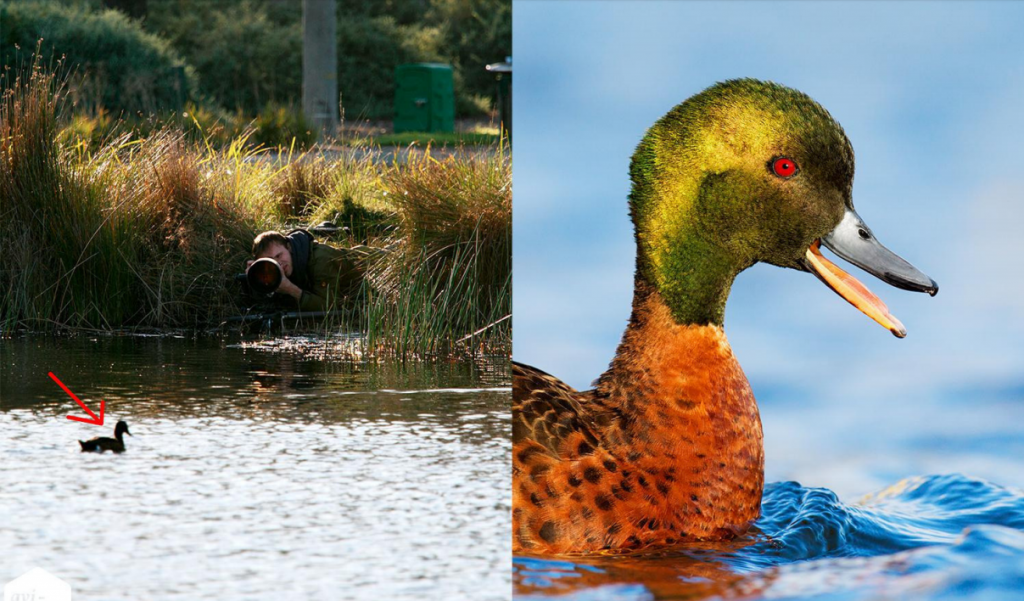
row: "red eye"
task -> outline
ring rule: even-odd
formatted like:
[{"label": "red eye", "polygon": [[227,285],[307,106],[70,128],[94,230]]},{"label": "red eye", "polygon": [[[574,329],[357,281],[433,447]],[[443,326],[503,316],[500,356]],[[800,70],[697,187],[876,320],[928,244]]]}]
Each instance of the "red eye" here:
[{"label": "red eye", "polygon": [[788,178],[794,175],[797,171],[797,165],[791,159],[784,157],[779,157],[772,160],[771,165],[772,172],[777,176],[783,178]]}]

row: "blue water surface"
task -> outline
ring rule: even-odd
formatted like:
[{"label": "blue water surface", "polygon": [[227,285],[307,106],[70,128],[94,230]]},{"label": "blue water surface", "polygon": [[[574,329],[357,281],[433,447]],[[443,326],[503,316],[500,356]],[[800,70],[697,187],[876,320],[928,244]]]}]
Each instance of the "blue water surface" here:
[{"label": "blue water surface", "polygon": [[1024,589],[1024,492],[961,475],[912,477],[855,504],[844,504],[831,490],[804,487],[794,482],[774,483],[765,488],[762,517],[746,540],[722,544],[695,546],[654,555],[593,559],[557,560],[522,557],[515,560],[517,599],[558,598],[598,600],[684,599],[713,598],[742,599],[1020,599]]}]

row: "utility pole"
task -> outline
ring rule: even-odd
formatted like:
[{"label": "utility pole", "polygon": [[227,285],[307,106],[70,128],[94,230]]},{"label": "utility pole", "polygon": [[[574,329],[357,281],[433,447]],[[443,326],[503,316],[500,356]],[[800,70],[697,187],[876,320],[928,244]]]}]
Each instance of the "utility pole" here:
[{"label": "utility pole", "polygon": [[337,27],[336,0],[303,0],[303,61],[302,65],[303,75],[302,105],[305,116],[321,134],[336,134],[339,118],[339,101],[337,81]]}]

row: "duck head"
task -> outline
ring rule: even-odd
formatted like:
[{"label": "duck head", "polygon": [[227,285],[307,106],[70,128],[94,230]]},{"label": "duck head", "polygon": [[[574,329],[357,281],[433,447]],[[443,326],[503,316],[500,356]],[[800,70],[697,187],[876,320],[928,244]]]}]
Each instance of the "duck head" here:
[{"label": "duck head", "polygon": [[824,257],[818,247],[823,244],[839,256],[897,287],[936,294],[936,282],[884,247],[853,208],[854,151],[843,130],[821,106],[801,92],[773,83],[744,79],[719,83],[678,105],[649,129],[634,155],[631,165],[630,211],[636,228],[638,289],[652,287],[660,293],[679,323],[722,324],[726,299],[736,274],[758,262],[811,272],[853,305],[901,338],[907,332],[873,293]]},{"label": "duck head", "polygon": [[115,427],[115,437],[119,439],[122,438],[123,434],[127,434],[131,437],[131,433],[129,432],[128,425],[125,421],[118,421]]}]

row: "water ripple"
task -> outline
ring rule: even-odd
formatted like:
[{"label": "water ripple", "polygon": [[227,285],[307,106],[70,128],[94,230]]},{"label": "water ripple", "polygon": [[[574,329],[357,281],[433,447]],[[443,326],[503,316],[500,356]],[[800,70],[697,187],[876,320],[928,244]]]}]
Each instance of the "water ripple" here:
[{"label": "water ripple", "polygon": [[[89,339],[54,342],[34,339],[2,342],[0,425],[0,583],[39,565],[71,583],[76,598],[189,599],[507,598],[510,590],[510,432],[508,383],[473,365],[332,365],[283,353],[255,353],[213,341]],[[63,415],[81,412],[45,375],[50,369],[89,403],[101,397],[107,401],[107,426],[102,429],[65,420]],[[105,434],[119,417],[130,422],[132,434],[123,455],[81,453],[75,440]],[[378,394],[376,386],[396,391]]]},{"label": "water ripple", "polygon": [[848,506],[829,490],[803,487],[793,482],[770,484],[765,491],[762,517],[745,539],[726,543],[690,545],[670,552],[613,558],[578,559],[571,561],[522,557],[515,560],[515,585],[521,599],[548,598],[553,594],[570,599],[840,599],[1019,599],[1024,586],[1024,492],[956,474],[910,478]]}]

